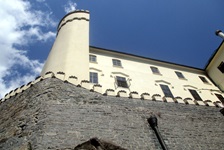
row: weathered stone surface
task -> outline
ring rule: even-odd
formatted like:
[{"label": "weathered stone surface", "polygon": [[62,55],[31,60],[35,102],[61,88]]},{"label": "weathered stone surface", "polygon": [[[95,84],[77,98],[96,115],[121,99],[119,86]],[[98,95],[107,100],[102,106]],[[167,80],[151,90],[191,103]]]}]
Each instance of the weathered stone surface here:
[{"label": "weathered stone surface", "polygon": [[62,81],[55,78],[48,78],[35,84],[29,89],[10,98],[6,101],[0,104],[0,149],[7,150],[11,150],[23,148],[25,143],[30,143],[30,147],[35,150],[39,150],[52,149],[52,150],[73,149],[78,145],[85,142],[94,137],[109,141],[129,150],[151,150],[162,149],[153,131],[148,125],[147,120],[154,113],[158,119],[158,126],[168,148],[174,150],[190,150],[195,149],[218,150],[223,149],[224,129],[224,116],[219,112],[220,108],[203,106],[189,105],[174,103],[168,103],[135,99],[131,99],[118,97],[109,97],[83,89]]}]

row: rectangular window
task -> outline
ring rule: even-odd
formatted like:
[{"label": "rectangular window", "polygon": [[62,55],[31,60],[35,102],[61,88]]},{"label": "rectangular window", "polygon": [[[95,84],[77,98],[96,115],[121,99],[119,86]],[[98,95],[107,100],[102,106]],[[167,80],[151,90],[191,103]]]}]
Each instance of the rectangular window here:
[{"label": "rectangular window", "polygon": [[178,77],[178,78],[185,79],[184,75],[180,72],[176,71],[175,72]]},{"label": "rectangular window", "polygon": [[200,78],[202,82],[207,83],[209,83],[205,77],[201,76],[198,77]]},{"label": "rectangular window", "polygon": [[150,69],[151,67],[152,72],[156,74],[160,74],[159,69],[156,67],[152,67],[151,65]]},{"label": "rectangular window", "polygon": [[197,100],[202,100],[200,96],[199,95],[196,90],[189,89],[189,91],[196,101]]},{"label": "rectangular window", "polygon": [[174,98],[172,93],[167,85],[164,85],[160,84],[160,86],[165,96],[165,97],[169,97]]},{"label": "rectangular window", "polygon": [[116,79],[118,87],[121,87],[128,88],[127,82],[126,79],[127,78],[116,76]]},{"label": "rectangular window", "polygon": [[218,99],[223,103],[224,103],[224,97],[223,96],[219,94],[215,94]]},{"label": "rectangular window", "polygon": [[92,62],[97,62],[97,59],[95,55],[89,55],[89,61]]},{"label": "rectangular window", "polygon": [[92,72],[90,72],[90,83],[93,83],[98,84],[98,73]]},{"label": "rectangular window", "polygon": [[223,73],[224,73],[224,62],[222,61],[218,67],[219,70]]},{"label": "rectangular window", "polygon": [[121,68],[122,64],[121,66],[121,61],[116,59],[112,59],[113,66],[120,66]]}]

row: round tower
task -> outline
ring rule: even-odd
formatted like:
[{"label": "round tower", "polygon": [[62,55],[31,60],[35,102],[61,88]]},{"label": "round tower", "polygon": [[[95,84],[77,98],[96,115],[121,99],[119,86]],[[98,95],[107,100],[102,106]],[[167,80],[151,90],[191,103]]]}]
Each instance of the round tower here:
[{"label": "round tower", "polygon": [[63,17],[58,26],[57,32],[57,36],[52,48],[46,61],[42,71],[41,74],[43,76],[48,72],[52,72],[55,74],[59,73],[64,75],[64,80],[67,80],[70,76],[74,76],[77,77],[79,82],[83,80],[88,80],[89,78],[89,11],[80,10],[76,10],[76,11],[70,13]]}]

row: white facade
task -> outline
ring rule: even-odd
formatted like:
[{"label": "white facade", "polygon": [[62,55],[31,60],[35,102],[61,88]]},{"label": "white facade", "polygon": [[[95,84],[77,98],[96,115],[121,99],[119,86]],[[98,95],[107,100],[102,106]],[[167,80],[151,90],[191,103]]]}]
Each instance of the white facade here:
[{"label": "white facade", "polygon": [[206,72],[207,72],[209,76],[219,88],[223,91],[224,91],[224,71],[223,73],[220,69],[224,68],[224,42],[222,42],[222,43],[210,61],[206,68]]},{"label": "white facade", "polygon": [[[102,89],[103,93],[108,89],[113,89],[117,95],[120,90],[124,90],[128,95],[132,92],[137,92],[139,96],[143,93],[147,93],[152,96],[158,94],[164,97],[164,93],[160,86],[161,85],[167,85],[169,88],[174,98],[177,97],[181,97],[182,99],[189,98],[193,100],[195,99],[190,92],[189,89],[194,90],[198,93],[202,100],[211,100],[213,103],[219,100],[215,94],[222,94],[220,90],[210,80],[206,75],[206,71],[198,69],[184,66],[161,61],[149,59],[123,53],[105,50],[93,47],[90,47],[90,55],[96,56],[96,62],[89,62],[89,72],[94,72],[98,74],[98,84],[102,85]],[[128,87],[123,87],[119,86],[116,80],[116,76],[123,77],[127,80]],[[120,60],[122,66],[114,66],[112,60],[115,59]],[[160,73],[153,73],[150,67],[157,67]],[[185,78],[179,78],[176,73],[177,72],[181,73]],[[208,82],[203,82],[200,77],[204,78]],[[95,84],[91,83],[90,88]]]},{"label": "white facade", "polygon": [[[89,47],[89,11],[79,11],[72,12],[65,16],[59,24],[57,37],[43,69],[41,75],[44,78],[49,76],[49,72],[53,74],[58,78],[94,91],[107,95],[121,96],[126,97],[158,100],[162,101],[184,103],[214,106],[214,102],[220,103],[220,94],[222,98],[224,95],[220,90],[207,76],[205,70],[185,66],[162,61],[142,57],[93,47]],[[224,79],[220,76],[214,76],[220,79],[214,82],[222,82],[218,87],[223,87]],[[209,75],[213,74],[208,71]]]}]

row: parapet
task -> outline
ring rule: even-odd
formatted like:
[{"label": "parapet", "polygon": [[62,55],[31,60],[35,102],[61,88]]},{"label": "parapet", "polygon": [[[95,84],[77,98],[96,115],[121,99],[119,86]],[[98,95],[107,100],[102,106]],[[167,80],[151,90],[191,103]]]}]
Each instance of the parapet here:
[{"label": "parapet", "polygon": [[89,19],[89,11],[87,10],[76,10],[74,11],[73,11],[65,15],[61,20],[58,25],[57,31],[58,29],[58,32],[61,28],[63,26],[68,22],[70,22],[74,20],[84,20],[89,21],[90,17]]}]

